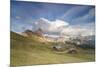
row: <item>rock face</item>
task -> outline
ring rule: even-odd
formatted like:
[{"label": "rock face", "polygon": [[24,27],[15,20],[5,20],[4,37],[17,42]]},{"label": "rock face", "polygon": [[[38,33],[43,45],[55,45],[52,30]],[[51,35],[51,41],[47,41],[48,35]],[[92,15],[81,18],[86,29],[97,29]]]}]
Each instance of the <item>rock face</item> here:
[{"label": "rock face", "polygon": [[22,33],[25,34],[28,36],[32,36],[33,34],[34,33],[30,30],[26,30]]},{"label": "rock face", "polygon": [[64,53],[73,54],[77,54],[78,52],[77,47],[75,45],[68,43],[67,44],[61,43],[57,43],[57,44],[53,46],[53,48],[56,52],[57,50],[57,53]]},{"label": "rock face", "polygon": [[78,53],[77,49],[75,48],[71,48],[66,52],[70,54],[74,54]]},{"label": "rock face", "polygon": [[39,29],[33,32],[33,34],[37,35],[38,36],[43,36],[43,31],[40,27]]},{"label": "rock face", "polygon": [[59,51],[65,51],[67,48],[65,44],[61,42],[62,43],[58,42],[60,43],[55,43],[57,44],[53,45],[53,49]]},{"label": "rock face", "polygon": [[57,51],[62,51],[66,50],[65,46],[62,44],[58,44],[54,46],[53,45],[53,49]]},{"label": "rock face", "polygon": [[30,30],[26,30],[23,32],[22,33],[23,35],[28,36],[34,36],[35,35],[43,37],[41,36],[43,36],[43,32],[41,28],[40,28],[35,31],[34,32]]}]

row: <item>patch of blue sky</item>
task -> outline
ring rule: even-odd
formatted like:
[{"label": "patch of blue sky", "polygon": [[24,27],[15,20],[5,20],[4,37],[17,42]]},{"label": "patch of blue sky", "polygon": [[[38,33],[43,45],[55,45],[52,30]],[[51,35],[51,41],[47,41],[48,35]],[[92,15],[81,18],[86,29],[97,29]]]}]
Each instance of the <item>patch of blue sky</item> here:
[{"label": "patch of blue sky", "polygon": [[30,28],[32,24],[33,23],[37,20],[41,18],[45,18],[49,20],[50,21],[55,21],[56,19],[60,19],[66,22],[69,22],[69,24],[76,24],[74,25],[81,24],[79,25],[89,23],[94,23],[95,21],[95,6],[85,5],[81,5],[67,4],[63,4],[47,3],[35,2],[31,2],[15,1],[11,1],[11,23],[13,27],[12,28],[16,27],[17,25],[22,26],[26,26],[28,29],[28,27]]}]

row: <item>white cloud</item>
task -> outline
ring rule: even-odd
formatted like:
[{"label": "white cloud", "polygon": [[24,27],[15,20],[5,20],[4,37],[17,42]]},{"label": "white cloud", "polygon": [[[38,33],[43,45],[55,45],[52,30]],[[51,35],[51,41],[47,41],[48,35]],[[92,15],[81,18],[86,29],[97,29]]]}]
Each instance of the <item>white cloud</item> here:
[{"label": "white cloud", "polygon": [[69,23],[65,22],[61,20],[57,19],[57,20],[50,23],[50,27],[49,30],[51,31],[55,30],[53,31],[59,31],[59,32],[63,29],[64,25],[65,27],[69,26]]},{"label": "white cloud", "polygon": [[57,19],[55,20],[57,21],[50,21],[44,18],[42,18],[40,19],[35,22],[34,21],[34,25],[33,30],[35,30],[39,28],[40,28],[44,31],[50,33],[54,33],[52,34],[57,33],[61,35],[65,35],[74,36],[81,35],[85,36],[90,35],[94,35],[94,24],[89,23],[91,24],[81,25],[71,25],[67,22]]},{"label": "white cloud", "polygon": [[71,26],[67,28],[66,28],[61,31],[62,33],[63,34],[71,36],[76,36],[80,35],[84,36],[93,35],[95,34],[95,32],[93,28],[88,28],[85,26],[78,26],[80,27],[76,26]]},{"label": "white cloud", "polygon": [[34,23],[35,26],[34,26],[33,30],[36,29],[40,28],[44,30],[44,31],[51,32],[58,32],[62,29],[61,28],[65,26],[66,27],[70,24],[66,22],[58,19],[55,21],[50,21],[44,18],[41,18],[35,22]]}]

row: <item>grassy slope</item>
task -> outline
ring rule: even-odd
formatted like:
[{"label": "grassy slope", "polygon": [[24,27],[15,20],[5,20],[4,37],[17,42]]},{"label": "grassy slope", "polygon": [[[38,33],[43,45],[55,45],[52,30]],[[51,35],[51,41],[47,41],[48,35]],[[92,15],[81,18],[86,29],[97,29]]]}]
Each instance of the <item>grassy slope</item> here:
[{"label": "grassy slope", "polygon": [[54,44],[52,43],[42,43],[37,40],[35,39],[37,38],[32,37],[34,38],[30,38],[24,37],[13,32],[11,32],[11,65],[31,65],[35,64],[33,65],[40,64],[50,64],[61,63],[65,63],[80,62],[88,61],[92,61],[96,60],[94,58],[94,54],[86,54],[82,53],[83,51],[84,53],[84,51],[80,49],[81,52],[79,53],[77,54],[59,54],[55,53],[55,51],[50,47]]}]

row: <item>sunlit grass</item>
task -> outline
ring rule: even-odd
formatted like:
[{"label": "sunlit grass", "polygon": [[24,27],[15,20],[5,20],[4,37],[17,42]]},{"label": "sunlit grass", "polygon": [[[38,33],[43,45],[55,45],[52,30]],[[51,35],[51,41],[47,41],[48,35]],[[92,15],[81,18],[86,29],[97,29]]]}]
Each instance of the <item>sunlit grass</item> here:
[{"label": "sunlit grass", "polygon": [[79,49],[79,53],[77,54],[69,54],[65,53],[63,54],[55,53],[55,51],[50,47],[55,44],[53,43],[42,43],[38,41],[33,37],[33,39],[27,38],[14,33],[11,33],[11,65],[16,65],[14,66],[21,65],[30,65],[45,64],[56,64],[61,63],[59,64],[64,63],[73,63],[82,62],[95,61],[95,57],[94,53],[92,54],[90,54],[86,53],[90,50],[87,50]]}]

